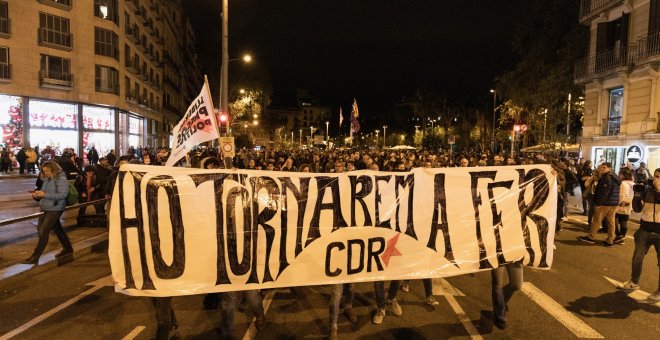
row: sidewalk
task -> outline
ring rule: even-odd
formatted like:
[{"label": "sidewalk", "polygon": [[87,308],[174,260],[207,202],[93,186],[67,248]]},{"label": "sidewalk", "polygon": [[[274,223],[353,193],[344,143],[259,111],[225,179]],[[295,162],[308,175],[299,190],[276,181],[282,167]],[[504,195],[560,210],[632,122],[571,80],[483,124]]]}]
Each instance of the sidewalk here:
[{"label": "sidewalk", "polygon": [[[38,240],[36,228],[36,220],[20,222],[15,225],[1,226],[0,230],[4,237],[12,239],[12,233],[14,237],[11,242],[0,242],[0,283],[12,282],[16,280],[24,280],[32,276],[65,264],[93,252],[99,252],[107,250],[108,235],[107,228],[76,226],[77,210],[66,211],[63,217],[63,226],[74,248],[74,254],[56,260],[55,255],[61,251],[61,245],[55,235],[51,233],[48,244],[44,253],[41,257],[38,265],[30,265],[19,263],[31,255]],[[25,228],[34,228],[33,232],[25,237]]]}]

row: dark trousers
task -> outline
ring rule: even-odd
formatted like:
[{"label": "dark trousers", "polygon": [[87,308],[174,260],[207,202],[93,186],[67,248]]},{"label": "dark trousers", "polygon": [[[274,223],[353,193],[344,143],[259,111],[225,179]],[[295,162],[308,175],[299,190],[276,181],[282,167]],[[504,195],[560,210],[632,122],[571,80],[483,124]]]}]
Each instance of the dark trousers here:
[{"label": "dark trousers", "polygon": [[169,297],[155,297],[151,299],[155,309],[156,314],[157,326],[156,339],[161,340],[168,340],[170,331],[173,325],[177,325],[177,321],[171,303],[173,298]]},{"label": "dark trousers", "polygon": [[264,312],[262,298],[258,290],[250,290],[242,292],[230,292],[220,293],[222,313],[221,314],[222,318],[221,327],[222,325],[221,334],[221,338],[226,339],[232,338],[234,322],[234,316],[237,304],[244,294],[250,308],[255,316],[263,316]]},{"label": "dark trousers", "polygon": [[[384,281],[378,281],[374,283],[377,306],[379,308],[385,308],[385,302]],[[390,300],[395,299],[402,282],[403,281],[397,280],[391,280],[387,295],[387,299]]]},{"label": "dark trousers", "polygon": [[630,215],[620,214],[617,213],[615,216],[616,223],[616,227],[615,234],[618,237],[625,237],[627,233],[628,228],[627,227],[627,223]]},{"label": "dark trousers", "polygon": [[33,253],[32,257],[39,258],[42,254],[48,242],[50,231],[53,230],[65,250],[73,250],[70,241],[63,228],[60,222],[60,218],[63,212],[64,211],[45,211],[43,215],[39,219],[38,229],[39,241]]},{"label": "dark trousers", "polygon": [[[641,276],[644,257],[645,257],[651,247],[654,246],[659,268],[660,270],[660,233],[652,232],[641,229],[634,233],[635,247],[632,260],[632,266],[631,281],[636,284],[639,284]],[[660,290],[660,271],[659,269],[658,278],[658,290]]]},{"label": "dark trousers", "polygon": [[26,165],[25,161],[21,162],[22,161],[17,162],[19,163],[19,174],[24,174],[26,166]]},{"label": "dark trousers", "polygon": [[[506,305],[514,293],[522,288],[523,280],[523,267],[521,263],[513,263],[496,268],[491,271],[492,281],[492,298],[494,313],[494,317],[496,321],[502,321],[506,322]],[[504,282],[507,272],[509,277],[509,284],[505,286]]]}]

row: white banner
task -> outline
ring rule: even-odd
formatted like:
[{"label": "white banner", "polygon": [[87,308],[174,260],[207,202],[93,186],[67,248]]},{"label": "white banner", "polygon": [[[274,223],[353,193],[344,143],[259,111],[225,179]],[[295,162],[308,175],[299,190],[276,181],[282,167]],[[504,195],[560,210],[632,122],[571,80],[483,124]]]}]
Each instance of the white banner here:
[{"label": "white banner", "polygon": [[467,168],[417,169],[410,172],[382,172],[362,171],[338,174],[321,174],[234,170],[210,170],[134,165],[124,165],[120,171],[112,197],[110,216],[109,254],[116,291],[134,296],[174,296],[227,291],[341,283],[454,276],[493,268],[518,260],[529,266],[549,268],[552,262],[557,199],[556,180],[548,165]]},{"label": "white banner", "polygon": [[208,85],[206,81],[199,95],[188,108],[183,118],[173,129],[173,144],[171,153],[166,163],[169,168],[186,155],[190,150],[195,145],[215,139],[219,138],[218,130],[211,99]]}]

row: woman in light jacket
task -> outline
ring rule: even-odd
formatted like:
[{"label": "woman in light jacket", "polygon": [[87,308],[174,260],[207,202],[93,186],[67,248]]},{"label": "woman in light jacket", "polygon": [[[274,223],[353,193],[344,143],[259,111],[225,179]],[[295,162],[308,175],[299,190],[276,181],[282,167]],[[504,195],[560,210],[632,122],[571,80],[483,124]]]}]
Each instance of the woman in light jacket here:
[{"label": "woman in light jacket", "polygon": [[60,222],[60,218],[63,212],[67,202],[68,190],[68,183],[66,177],[61,168],[55,161],[45,161],[41,167],[41,172],[43,176],[43,184],[41,189],[33,192],[32,197],[38,201],[43,214],[39,219],[38,227],[39,241],[32,255],[22,263],[37,264],[48,242],[50,231],[53,230],[58,238],[63,247],[62,251],[55,256],[60,257],[72,253],[73,249],[69,240]]},{"label": "woman in light jacket", "polygon": [[630,170],[626,169],[622,169],[619,174],[621,181],[619,196],[619,204],[616,209],[615,222],[616,222],[615,235],[613,243],[618,244],[623,244],[624,242],[627,231],[627,223],[632,210],[632,200],[634,196],[633,186],[634,186],[633,176]]}]

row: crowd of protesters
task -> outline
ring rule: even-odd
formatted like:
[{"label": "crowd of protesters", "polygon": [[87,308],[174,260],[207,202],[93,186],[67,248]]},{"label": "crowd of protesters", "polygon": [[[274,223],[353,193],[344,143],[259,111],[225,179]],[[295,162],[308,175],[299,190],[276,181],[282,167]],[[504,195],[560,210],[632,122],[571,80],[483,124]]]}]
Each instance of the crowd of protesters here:
[{"label": "crowd of protesters", "polygon": [[[560,221],[567,219],[569,197],[582,194],[582,213],[588,216],[589,234],[578,239],[588,243],[596,243],[596,232],[607,232],[607,238],[602,244],[607,247],[625,243],[628,217],[632,210],[635,183],[647,183],[647,191],[655,188],[648,181],[655,177],[656,192],[660,192],[660,168],[652,175],[643,162],[636,170],[631,163],[622,164],[618,174],[613,173],[613,164],[600,160],[596,166],[589,160],[543,154],[536,154],[514,157],[504,154],[466,150],[459,152],[437,152],[426,150],[344,149],[323,150],[319,149],[258,151],[242,149],[232,158],[223,158],[214,148],[198,147],[177,163],[177,166],[211,169],[230,167],[239,169],[323,173],[336,173],[357,170],[388,171],[409,171],[414,168],[477,167],[529,164],[549,164],[557,178],[558,198],[556,232],[561,232]],[[41,152],[42,157],[57,161],[66,177],[75,180],[81,202],[111,196],[119,166],[126,163],[153,165],[164,165],[169,155],[167,148],[129,148],[124,155],[118,156],[112,151],[103,157],[88,159],[87,166],[68,148],[57,158],[48,147]],[[512,263],[492,271],[492,297],[494,313],[493,323],[500,329],[506,329],[507,302],[515,291],[520,290],[523,280],[522,263]],[[222,337],[232,337],[234,310],[243,299],[247,300],[257,321],[257,329],[262,329],[266,321],[261,302],[261,295],[256,291],[209,294],[205,299],[205,308],[222,308]],[[386,314],[403,315],[403,310],[397,301],[397,293],[409,291],[409,281],[391,281],[386,292],[384,282],[374,282],[377,305],[372,316],[372,324],[381,324]],[[632,279],[623,285],[621,289],[637,289],[641,272],[642,251],[653,245],[660,252],[660,212],[659,208],[657,223],[655,210],[646,217],[646,227],[641,228],[651,233],[638,242],[638,232],[635,236],[635,253]],[[329,334],[331,339],[338,339],[337,322],[341,307],[346,318],[353,323],[357,319],[352,310],[352,303],[355,293],[353,284],[333,285],[329,310]],[[153,298],[158,325],[157,338],[166,339],[179,331],[170,298]],[[434,306],[439,303],[433,298],[431,279],[425,279],[426,304]],[[655,195],[655,202],[648,202],[650,196],[645,194],[645,200],[635,203],[648,209],[648,205],[660,204],[660,195]],[[660,281],[658,290],[648,298],[660,301]],[[96,211],[103,213],[103,205],[96,205]],[[510,278],[505,286],[505,272]]]}]

